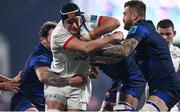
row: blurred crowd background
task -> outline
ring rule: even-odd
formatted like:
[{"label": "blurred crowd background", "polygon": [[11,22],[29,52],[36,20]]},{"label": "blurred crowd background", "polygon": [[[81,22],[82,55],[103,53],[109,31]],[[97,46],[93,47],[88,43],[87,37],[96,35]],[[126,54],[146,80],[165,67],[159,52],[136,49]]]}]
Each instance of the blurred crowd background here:
[{"label": "blurred crowd background", "polygon": [[[120,20],[122,24],[118,30],[123,30],[126,36],[127,32],[128,31],[124,31],[122,20],[124,3],[128,0],[71,0],[13,0],[0,0],[0,74],[6,75],[8,77],[14,77],[23,67],[28,57],[39,40],[38,35],[39,29],[43,22],[50,20],[59,21],[60,17],[59,11],[63,4],[68,2],[72,2],[77,3],[80,7],[82,11],[86,12],[86,14],[114,16]],[[180,0],[142,0],[147,6],[147,12],[146,19],[150,19],[154,22],[155,26],[159,20],[167,18],[171,19],[175,25],[175,30],[177,30],[177,34],[174,40],[174,44],[180,46],[180,21],[179,23],[180,15]],[[89,106],[89,110],[98,110],[101,104],[105,94],[106,89],[110,87],[111,80],[102,73],[98,79],[92,80],[93,88],[93,95]],[[2,91],[0,98],[0,111],[9,110],[9,103],[11,99],[12,93]]]}]

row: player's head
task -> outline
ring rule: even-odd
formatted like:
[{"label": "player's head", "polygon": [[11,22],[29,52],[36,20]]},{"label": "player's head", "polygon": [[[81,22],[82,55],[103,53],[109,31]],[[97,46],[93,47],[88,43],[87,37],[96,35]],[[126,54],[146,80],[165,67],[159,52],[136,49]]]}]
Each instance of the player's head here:
[{"label": "player's head", "polygon": [[129,30],[135,22],[139,20],[139,19],[143,19],[145,18],[146,6],[142,1],[134,0],[133,0],[126,2],[124,5],[124,10],[123,14],[124,14],[123,20],[124,24],[124,29]]},{"label": "player's head", "polygon": [[64,5],[60,11],[61,18],[63,22],[64,26],[70,33],[75,34],[79,33],[80,32],[80,28],[83,20],[82,19],[81,15],[84,13],[80,11],[80,9],[76,4],[72,3],[68,3]]},{"label": "player's head", "polygon": [[168,45],[172,44],[174,36],[176,35],[176,31],[174,30],[174,26],[173,22],[169,19],[164,19],[160,21],[159,21],[157,25],[157,32],[167,41]]},{"label": "player's head", "polygon": [[50,48],[50,44],[51,34],[54,28],[56,27],[57,23],[53,21],[48,21],[44,23],[41,27],[39,33],[40,41],[45,47],[49,49]]}]

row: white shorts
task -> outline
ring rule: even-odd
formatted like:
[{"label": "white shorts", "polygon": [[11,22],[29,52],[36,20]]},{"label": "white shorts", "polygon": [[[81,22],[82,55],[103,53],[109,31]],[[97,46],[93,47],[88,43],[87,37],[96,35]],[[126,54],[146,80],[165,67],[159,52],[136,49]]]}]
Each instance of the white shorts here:
[{"label": "white shorts", "polygon": [[90,81],[87,81],[87,83],[85,85],[73,87],[68,85],[63,87],[46,86],[45,85],[45,89],[44,89],[46,101],[57,101],[63,103],[65,105],[67,105],[67,108],[74,109],[87,110],[87,106],[89,102],[91,96],[92,90],[91,84]]}]

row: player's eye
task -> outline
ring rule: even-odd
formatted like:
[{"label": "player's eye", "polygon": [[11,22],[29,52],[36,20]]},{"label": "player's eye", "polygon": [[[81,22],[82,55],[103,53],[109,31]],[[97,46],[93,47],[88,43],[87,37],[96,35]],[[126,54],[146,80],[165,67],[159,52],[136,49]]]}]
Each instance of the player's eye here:
[{"label": "player's eye", "polygon": [[160,33],[160,35],[165,36],[163,35],[169,36],[172,34],[170,33]]}]

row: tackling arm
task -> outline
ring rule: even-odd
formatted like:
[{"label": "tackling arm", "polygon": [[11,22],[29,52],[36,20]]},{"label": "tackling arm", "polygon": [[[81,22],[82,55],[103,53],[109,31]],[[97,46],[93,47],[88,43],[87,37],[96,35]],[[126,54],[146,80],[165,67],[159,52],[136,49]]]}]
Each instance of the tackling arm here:
[{"label": "tackling arm", "polygon": [[86,81],[85,77],[81,76],[76,76],[69,78],[64,78],[59,75],[56,74],[48,70],[50,68],[46,67],[38,67],[40,68],[36,69],[36,73],[40,81],[45,84],[49,84],[48,85],[60,87],[61,86],[70,85],[74,86],[76,85],[80,85],[86,82]]},{"label": "tackling arm", "polygon": [[100,50],[93,53],[92,58],[92,59],[102,62],[109,63],[113,63],[117,62],[126,57],[135,49],[139,42],[135,39],[133,38],[129,38],[131,39],[125,39],[123,43],[118,45],[113,45],[110,47],[104,48]]},{"label": "tackling arm", "polygon": [[107,35],[105,38],[101,38],[90,41],[84,41],[77,39],[79,38],[74,38],[70,41],[68,43],[66,46],[66,48],[73,50],[82,52],[87,53],[89,53],[99,48],[102,48],[109,43],[115,40],[121,40],[123,37],[123,33],[119,31],[119,32],[112,33],[111,35]]}]

